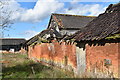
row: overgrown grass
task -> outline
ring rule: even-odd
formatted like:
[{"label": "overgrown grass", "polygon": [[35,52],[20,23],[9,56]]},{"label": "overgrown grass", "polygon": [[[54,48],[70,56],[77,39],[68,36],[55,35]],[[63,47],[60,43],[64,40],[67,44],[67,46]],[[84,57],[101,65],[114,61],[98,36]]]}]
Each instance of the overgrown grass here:
[{"label": "overgrown grass", "polygon": [[72,72],[68,72],[64,71],[61,69],[51,67],[42,65],[43,64],[37,63],[36,63],[32,61],[27,58],[27,55],[19,54],[15,54],[11,53],[9,54],[3,54],[3,57],[2,61],[3,59],[2,74],[2,78],[72,78],[74,77]]}]

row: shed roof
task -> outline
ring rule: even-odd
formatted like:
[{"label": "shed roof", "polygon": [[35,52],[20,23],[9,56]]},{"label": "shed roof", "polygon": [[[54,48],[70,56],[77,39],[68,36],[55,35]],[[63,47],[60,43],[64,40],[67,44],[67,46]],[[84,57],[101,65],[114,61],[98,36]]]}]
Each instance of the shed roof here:
[{"label": "shed roof", "polygon": [[62,35],[57,31],[55,30],[57,29],[51,28],[44,30],[38,35],[42,37],[46,34],[50,34],[52,36],[54,33],[56,37],[62,37]]},{"label": "shed roof", "polygon": [[[59,28],[66,29],[78,29],[82,27],[84,27],[91,21],[96,17],[94,16],[85,16],[77,15],[63,14],[56,14],[54,12],[51,16],[51,18],[53,18],[57,23]],[[50,25],[51,19],[49,23]],[[49,25],[48,26],[49,29]]]},{"label": "shed roof", "polygon": [[18,45],[26,41],[25,39],[21,38],[0,38],[0,45]]},{"label": "shed roof", "polygon": [[77,41],[92,40],[98,40],[103,39],[111,35],[115,34],[120,33],[120,3],[117,4],[113,5],[114,4],[109,5],[109,6],[103,14],[101,14],[96,18],[92,21],[85,27],[80,31],[79,31],[70,37],[73,38]]},{"label": "shed roof", "polygon": [[56,30],[52,28],[53,29],[50,28],[45,30],[44,30],[30,39],[26,41],[27,45],[29,45],[33,43],[39,39],[39,37],[42,38],[46,33],[48,35],[49,33],[51,38],[54,34],[56,37],[57,38],[61,38],[63,36],[61,34],[56,31]]}]

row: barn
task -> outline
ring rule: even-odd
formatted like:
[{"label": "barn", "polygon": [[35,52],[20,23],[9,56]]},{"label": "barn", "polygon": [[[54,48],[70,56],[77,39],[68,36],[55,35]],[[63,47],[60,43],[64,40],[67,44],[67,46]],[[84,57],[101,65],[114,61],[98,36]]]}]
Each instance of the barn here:
[{"label": "barn", "polygon": [[78,31],[82,28],[84,27],[95,18],[97,17],[95,16],[87,16],[77,15],[63,14],[57,14],[53,13],[51,16],[48,26],[47,30],[48,29],[54,29],[60,33],[62,35],[71,35]]},{"label": "barn", "polygon": [[[84,69],[86,69],[87,72],[92,72],[97,74],[98,75],[97,73],[104,73],[108,75],[110,77],[119,77],[120,75],[119,76],[120,69],[119,71],[120,65],[120,3],[112,5],[114,4],[109,5],[109,6],[103,14],[101,14],[87,25],[87,26],[80,31],[71,36],[71,39],[75,39],[75,40],[77,43],[78,51],[79,51],[77,55],[80,55],[78,56],[77,57],[77,62],[80,63],[77,67],[79,69],[78,72],[82,72],[80,71],[84,63],[82,63],[83,61],[87,64],[84,65],[86,65]],[[100,75],[101,77],[103,76],[101,75]],[[85,59],[82,58],[84,57]]]},{"label": "barn", "polygon": [[53,65],[57,65],[59,67],[65,67],[70,70],[73,70],[75,73],[76,63],[75,52],[76,52],[75,48],[75,44],[71,45],[71,44],[66,45],[67,43],[62,42],[66,37],[71,35],[73,34],[82,28],[83,28],[91,21],[96,17],[94,16],[86,16],[76,15],[60,14],[52,14],[47,28],[48,29],[44,30],[27,41],[26,42],[28,53],[29,58],[39,62],[39,61],[46,62],[48,64]]},{"label": "barn", "polygon": [[0,38],[0,50],[3,51],[10,51],[14,52],[15,51],[19,51],[21,49],[22,43],[26,41],[25,39],[21,38]]},{"label": "barn", "polygon": [[[78,75],[84,75],[85,73],[94,77],[95,78],[99,77],[100,78],[104,78],[108,77],[109,78],[113,77],[117,78],[120,77],[119,73],[120,71],[119,67],[120,67],[120,42],[120,3],[116,4],[113,4],[109,5],[109,6],[104,13],[101,14],[97,17],[92,20],[88,23],[85,24],[85,26],[80,28],[74,32],[74,30],[70,32],[70,29],[66,28],[66,26],[71,24],[69,21],[69,20],[64,23],[62,19],[63,17],[58,20],[59,17],[52,16],[47,30],[43,31],[44,35],[41,36],[45,36],[46,32],[47,34],[47,36],[50,35],[55,34],[54,30],[55,30],[60,34],[61,40],[58,39],[57,35],[53,35],[56,39],[44,42],[45,41],[38,37],[42,34],[35,36],[29,40],[28,40],[26,44],[30,44],[28,46],[28,57],[33,60],[44,63],[50,65],[56,66],[72,71]],[[62,36],[66,35],[64,36],[68,35],[70,36],[64,37]],[[71,30],[73,29],[74,26],[72,26],[71,29]],[[45,38],[45,39],[49,39],[47,38],[49,37]],[[79,21],[78,19],[76,22]],[[77,25],[80,26],[80,25],[81,24]],[[70,33],[73,32],[72,34]],[[57,26],[56,24],[57,22]]]},{"label": "barn", "polygon": [[55,39],[60,40],[66,37],[67,36],[69,36],[80,30],[80,29],[84,27],[91,21],[95,18],[97,17],[93,16],[85,16],[77,15],[63,14],[59,14],[53,13],[50,18],[47,29],[45,30],[44,30],[38,34],[34,36],[28,40],[26,41],[26,45],[29,45],[35,42],[40,38],[42,38],[50,41],[51,40]]}]

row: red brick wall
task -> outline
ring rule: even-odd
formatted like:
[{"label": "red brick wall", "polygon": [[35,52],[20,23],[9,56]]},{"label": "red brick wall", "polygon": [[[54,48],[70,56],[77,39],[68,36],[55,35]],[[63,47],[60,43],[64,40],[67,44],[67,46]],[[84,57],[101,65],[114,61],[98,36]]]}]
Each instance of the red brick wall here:
[{"label": "red brick wall", "polygon": [[29,58],[39,61],[41,61],[47,63],[51,65],[55,65],[61,67],[65,67],[69,69],[75,69],[76,67],[76,46],[74,44],[70,45],[72,44],[67,44],[66,46],[65,42],[62,42],[61,44],[57,42],[53,41],[55,42],[49,43],[44,43],[38,44],[33,47],[34,46],[29,46],[28,50],[28,54]]},{"label": "red brick wall", "polygon": [[[65,42],[60,43],[53,41],[55,42],[49,43],[44,43],[38,44],[33,47],[34,46],[29,46],[28,54],[29,58],[33,59],[34,60],[40,61],[48,64],[58,66],[64,68],[62,67],[69,69],[69,70],[74,69],[75,72],[77,67],[76,54],[76,48],[75,44],[65,44]],[[91,72],[95,71],[105,73],[105,74],[109,72],[110,74],[112,71],[115,77],[118,76],[118,57],[119,59],[119,63],[120,61],[120,56],[119,52],[120,44],[116,43],[107,43],[103,46],[99,45],[100,46],[96,45],[94,46],[86,45],[85,49],[86,53],[86,70]],[[108,59],[111,60],[112,64],[113,65],[111,65],[107,68],[108,67],[104,66],[104,59]]]},{"label": "red brick wall", "polygon": [[[92,71],[95,70],[96,67],[96,71],[103,72],[107,73],[109,70],[109,73],[113,72],[114,76],[117,76],[118,78],[118,56],[120,56],[120,55],[117,54],[120,54],[118,51],[119,49],[118,43],[107,43],[103,46],[96,46],[98,45],[95,46],[91,45],[93,46],[87,45],[86,46],[86,61],[87,69],[88,71]],[[112,65],[111,65],[107,68],[108,67],[104,66],[104,59],[108,59],[112,61]]]}]

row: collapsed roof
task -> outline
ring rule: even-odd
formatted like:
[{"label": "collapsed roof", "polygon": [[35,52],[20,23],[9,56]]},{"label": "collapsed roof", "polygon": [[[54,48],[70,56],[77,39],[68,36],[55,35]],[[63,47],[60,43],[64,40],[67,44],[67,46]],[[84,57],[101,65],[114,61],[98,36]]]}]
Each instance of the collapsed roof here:
[{"label": "collapsed roof", "polygon": [[82,41],[93,40],[91,41],[96,40],[100,40],[105,38],[111,35],[120,33],[120,3],[114,5],[113,4],[109,5],[109,6],[103,14],[101,14],[87,25],[87,26],[83,28],[79,31],[71,36],[71,38],[76,40],[77,41]]},{"label": "collapsed roof", "polygon": [[47,38],[51,39],[49,38],[55,38],[53,37],[58,38],[62,38],[62,35],[59,33],[54,29],[49,28],[49,29],[44,30],[35,36],[30,39],[26,42],[28,46],[29,45],[33,43],[39,39],[40,38],[49,39]]},{"label": "collapsed roof", "polygon": [[73,28],[77,30],[81,28],[81,27],[85,27],[84,26],[95,18],[95,16],[85,16],[75,15],[61,14],[52,14],[51,17],[48,27],[46,30],[44,30],[35,36],[25,42],[27,43],[25,44],[29,45],[33,43],[39,39],[40,38],[38,37],[43,38],[47,36],[49,36],[49,39],[53,37],[58,38],[64,38],[65,36],[66,35],[62,35],[53,27],[51,27],[49,26],[51,22],[52,17],[58,24],[57,24],[60,29],[64,29],[62,28],[67,29],[73,29]]}]

